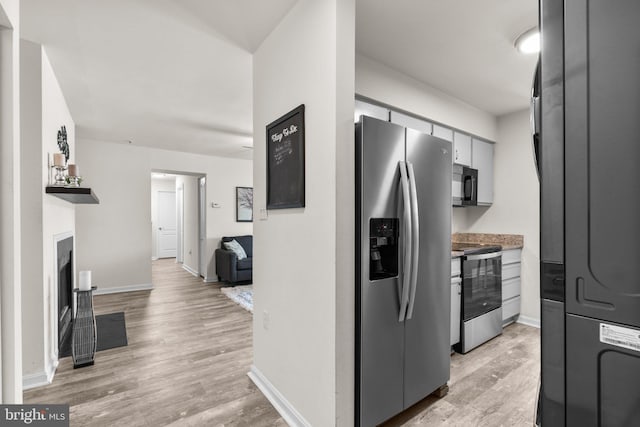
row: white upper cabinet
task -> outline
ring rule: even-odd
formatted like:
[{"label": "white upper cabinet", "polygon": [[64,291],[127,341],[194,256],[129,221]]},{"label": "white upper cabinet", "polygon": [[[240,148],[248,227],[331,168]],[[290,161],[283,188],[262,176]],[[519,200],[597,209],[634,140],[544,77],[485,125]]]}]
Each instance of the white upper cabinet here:
[{"label": "white upper cabinet", "polygon": [[471,138],[469,135],[455,131],[454,134],[454,145],[453,162],[462,165],[472,167],[472,147]]},{"label": "white upper cabinet", "polygon": [[472,140],[472,167],[478,170],[478,188],[477,199],[478,205],[491,205],[493,202],[493,180],[494,158],[494,145],[495,144],[474,138]]},{"label": "white upper cabinet", "polygon": [[433,136],[435,136],[444,139],[448,141],[453,142],[453,130],[449,128],[442,126],[434,124],[433,127]]},{"label": "white upper cabinet", "polygon": [[360,116],[363,115],[373,117],[385,121],[389,121],[389,109],[373,104],[369,103],[359,100],[355,100],[354,119],[354,123],[356,123],[360,120]]},{"label": "white upper cabinet", "polygon": [[425,120],[420,119],[404,114],[393,111],[391,111],[390,116],[391,122],[408,128],[414,129],[427,134],[432,135],[432,123]]}]

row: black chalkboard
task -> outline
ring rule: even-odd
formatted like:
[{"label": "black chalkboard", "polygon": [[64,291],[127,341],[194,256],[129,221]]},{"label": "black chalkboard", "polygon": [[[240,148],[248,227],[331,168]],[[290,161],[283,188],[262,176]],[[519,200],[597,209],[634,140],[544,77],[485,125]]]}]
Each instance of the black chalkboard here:
[{"label": "black chalkboard", "polygon": [[280,209],[305,207],[305,145],[304,114],[305,106],[302,104],[282,117],[266,126],[267,136],[267,209]]}]

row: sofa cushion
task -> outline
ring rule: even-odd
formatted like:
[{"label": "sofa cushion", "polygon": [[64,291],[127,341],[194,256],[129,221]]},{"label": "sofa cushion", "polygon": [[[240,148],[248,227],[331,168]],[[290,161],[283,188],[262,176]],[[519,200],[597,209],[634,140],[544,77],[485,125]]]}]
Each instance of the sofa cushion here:
[{"label": "sofa cushion", "polygon": [[252,257],[253,243],[253,235],[245,235],[241,236],[223,237],[221,242],[227,242],[232,240],[236,240],[243,248],[248,257]]},{"label": "sofa cushion", "polygon": [[252,257],[248,257],[241,260],[238,260],[237,267],[238,270],[248,270],[252,269]]},{"label": "sofa cushion", "polygon": [[232,240],[230,241],[222,243],[225,247],[227,249],[234,252],[236,254],[238,261],[243,260],[247,258],[247,255],[245,251],[241,245],[236,240]]}]

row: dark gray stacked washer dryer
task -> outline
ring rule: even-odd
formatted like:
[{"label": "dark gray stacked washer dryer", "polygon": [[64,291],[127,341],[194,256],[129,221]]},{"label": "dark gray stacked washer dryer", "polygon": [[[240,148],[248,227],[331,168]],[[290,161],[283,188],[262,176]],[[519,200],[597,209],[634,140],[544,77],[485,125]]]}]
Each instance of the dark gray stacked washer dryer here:
[{"label": "dark gray stacked washer dryer", "polygon": [[539,71],[534,84],[534,141],[541,187],[541,267],[542,367],[539,420],[544,427],[563,426],[623,426],[640,425],[640,281],[638,273],[640,254],[640,107],[640,2],[636,0],[540,0],[540,22],[543,43]]}]

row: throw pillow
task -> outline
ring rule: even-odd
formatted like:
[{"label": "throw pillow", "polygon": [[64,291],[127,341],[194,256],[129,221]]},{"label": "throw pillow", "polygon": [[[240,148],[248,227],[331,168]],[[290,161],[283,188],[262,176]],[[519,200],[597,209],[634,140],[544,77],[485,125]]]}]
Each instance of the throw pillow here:
[{"label": "throw pillow", "polygon": [[237,256],[237,259],[240,260],[247,258],[247,255],[243,247],[242,247],[235,239],[228,242],[223,243],[226,249],[233,251]]}]

